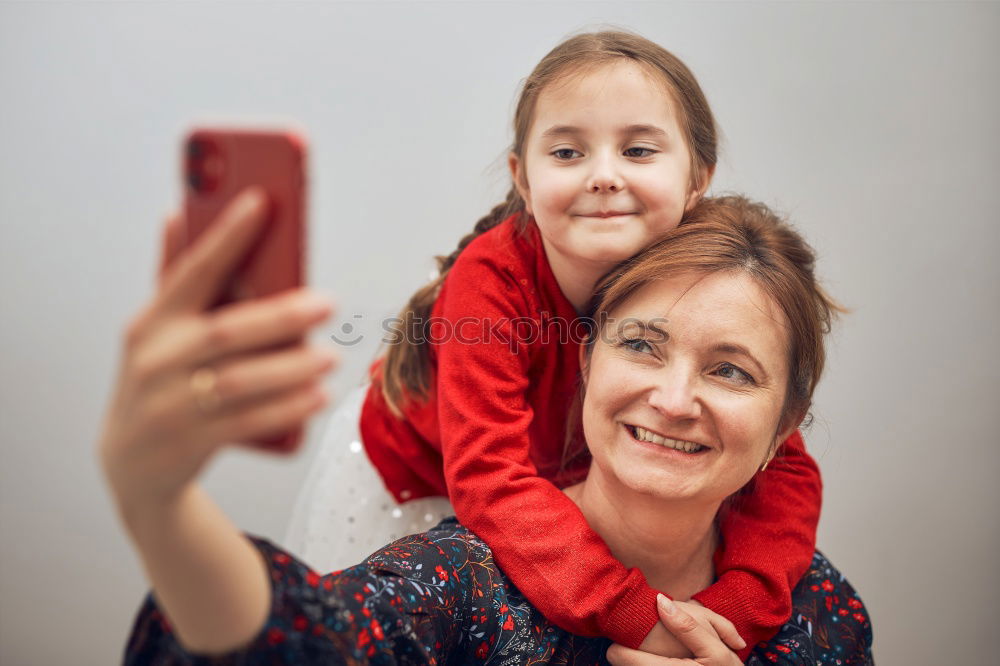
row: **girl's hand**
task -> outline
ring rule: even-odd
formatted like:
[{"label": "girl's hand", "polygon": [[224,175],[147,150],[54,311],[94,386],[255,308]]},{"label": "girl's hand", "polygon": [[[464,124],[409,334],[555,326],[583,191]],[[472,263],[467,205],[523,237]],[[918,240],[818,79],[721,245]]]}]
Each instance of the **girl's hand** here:
[{"label": "girl's hand", "polygon": [[167,221],[160,278],[156,295],[130,322],[125,331],[118,378],[106,416],[98,448],[105,475],[127,525],[131,515],[172,504],[192,482],[222,444],[281,433],[300,425],[328,400],[320,382],[336,361],[331,351],[302,343],[281,349],[273,347],[304,340],[309,329],[329,317],[331,303],[302,288],[267,298],[237,303],[211,311],[206,310],[263,228],[267,199],[259,188],[250,188],[237,197],[192,247],[180,253],[180,220]]},{"label": "girl's hand", "polygon": [[[614,666],[734,666],[742,663],[734,650],[743,649],[746,645],[730,621],[695,602],[673,602],[661,594],[658,598],[657,608],[662,624],[657,626],[644,642],[641,650],[633,650],[614,643],[607,652],[607,659]],[[660,628],[664,629],[686,649],[689,658],[652,654],[645,649],[655,639],[654,632]],[[663,648],[665,643],[660,641],[659,648]]]}]

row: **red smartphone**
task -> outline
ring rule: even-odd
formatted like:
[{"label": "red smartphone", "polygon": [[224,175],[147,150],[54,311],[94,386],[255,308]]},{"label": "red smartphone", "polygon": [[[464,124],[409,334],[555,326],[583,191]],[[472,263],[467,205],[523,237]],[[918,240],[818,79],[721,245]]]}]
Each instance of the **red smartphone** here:
[{"label": "red smartphone", "polygon": [[[212,305],[212,309],[241,300],[264,297],[304,285],[305,276],[306,230],[306,142],[298,132],[283,131],[195,128],[184,137],[182,165],[185,195],[184,199],[185,245],[190,246],[213,222],[232,198],[248,186],[257,185],[265,189],[269,202],[269,219],[260,237],[237,268]],[[274,449],[289,450],[297,447],[302,437],[302,428],[294,431],[246,443]],[[303,344],[304,339],[276,346],[282,348]]]}]

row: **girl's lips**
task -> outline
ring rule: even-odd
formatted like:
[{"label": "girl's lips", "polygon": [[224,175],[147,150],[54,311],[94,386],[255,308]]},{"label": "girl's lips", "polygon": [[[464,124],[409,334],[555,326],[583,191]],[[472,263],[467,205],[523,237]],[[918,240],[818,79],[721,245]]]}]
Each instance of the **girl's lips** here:
[{"label": "girl's lips", "polygon": [[583,213],[578,215],[579,217],[602,218],[600,219],[615,217],[627,216],[636,214],[635,212],[629,211],[607,211],[605,212]]}]

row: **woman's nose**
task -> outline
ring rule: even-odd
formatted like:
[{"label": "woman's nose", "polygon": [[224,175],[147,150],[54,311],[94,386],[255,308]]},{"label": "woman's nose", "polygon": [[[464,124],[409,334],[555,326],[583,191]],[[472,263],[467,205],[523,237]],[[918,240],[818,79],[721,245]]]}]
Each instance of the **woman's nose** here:
[{"label": "woman's nose", "polygon": [[653,389],[649,394],[648,401],[650,405],[670,420],[687,420],[699,418],[701,411],[701,402],[695,391],[690,379],[673,374],[668,380]]},{"label": "woman's nose", "polygon": [[599,157],[592,161],[592,169],[587,180],[586,187],[589,192],[596,193],[608,192],[610,193],[622,191],[625,186],[625,182],[616,166],[613,158]]}]

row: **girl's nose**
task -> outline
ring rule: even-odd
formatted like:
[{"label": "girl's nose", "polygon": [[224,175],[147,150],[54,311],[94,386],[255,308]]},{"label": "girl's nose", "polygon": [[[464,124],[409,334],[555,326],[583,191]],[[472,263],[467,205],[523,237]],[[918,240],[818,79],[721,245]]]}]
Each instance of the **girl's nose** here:
[{"label": "girl's nose", "polygon": [[593,163],[593,168],[587,180],[586,187],[589,192],[596,193],[610,193],[619,192],[623,190],[625,186],[624,180],[619,172],[616,168],[612,159],[604,158],[598,158]]},{"label": "girl's nose", "polygon": [[693,386],[691,379],[678,373],[671,373],[666,380],[651,391],[648,397],[648,404],[672,421],[681,421],[699,418],[701,413],[701,402]]}]

